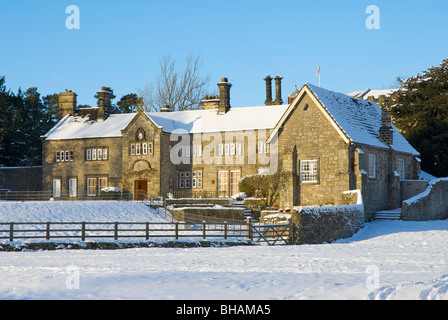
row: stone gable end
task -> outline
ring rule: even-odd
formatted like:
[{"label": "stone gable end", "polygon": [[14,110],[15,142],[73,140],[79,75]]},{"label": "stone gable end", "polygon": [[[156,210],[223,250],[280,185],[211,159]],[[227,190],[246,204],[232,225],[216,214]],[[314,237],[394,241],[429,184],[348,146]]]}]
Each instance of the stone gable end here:
[{"label": "stone gable end", "polygon": [[[305,92],[295,105],[283,124],[279,139],[279,150],[284,154],[283,161],[285,170],[289,171],[296,182],[286,192],[284,197],[290,199],[282,203],[283,206],[306,205],[316,205],[339,204],[342,199],[342,192],[349,189],[349,173],[348,168],[349,146],[323,112],[309,93]],[[317,168],[317,177],[312,178],[301,176],[301,166],[307,161],[313,161]],[[292,161],[286,161],[288,151]]]}]

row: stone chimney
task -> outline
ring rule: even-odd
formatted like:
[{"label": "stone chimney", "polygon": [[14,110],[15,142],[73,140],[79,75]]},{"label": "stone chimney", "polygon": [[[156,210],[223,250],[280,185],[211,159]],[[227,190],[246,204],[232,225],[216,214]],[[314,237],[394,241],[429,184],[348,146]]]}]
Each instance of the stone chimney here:
[{"label": "stone chimney", "polygon": [[163,108],[160,109],[160,112],[171,112],[174,110],[169,106],[171,105],[165,104],[164,104]]},{"label": "stone chimney", "polygon": [[219,96],[208,95],[207,94],[201,102],[202,108],[204,110],[218,109],[219,103]]},{"label": "stone chimney", "polygon": [[105,87],[103,86],[100,91],[98,91],[96,96],[95,96],[98,100],[98,119],[105,119],[112,111],[113,110],[111,100],[115,98],[115,97],[111,88],[109,87]]},{"label": "stone chimney", "polygon": [[381,108],[382,112],[381,125],[379,132],[380,140],[384,143],[390,146],[391,145],[393,144],[393,131],[391,123],[391,112],[390,107],[386,106],[382,106]]},{"label": "stone chimney", "polygon": [[77,104],[77,94],[73,92],[70,90],[66,90],[65,92],[61,92],[59,95],[59,103],[58,114],[58,118],[61,119],[67,115],[69,114],[73,116],[75,113],[76,108]]},{"label": "stone chimney", "polygon": [[272,95],[272,77],[268,74],[264,80],[265,80],[266,84],[266,96],[265,105],[268,106],[273,104]]},{"label": "stone chimney", "polygon": [[279,75],[278,75],[273,79],[275,79],[276,91],[276,98],[274,102],[274,104],[278,105],[282,105],[283,103],[281,96],[281,83],[282,77]]},{"label": "stone chimney", "polygon": [[232,85],[232,84],[228,83],[228,79],[224,77],[223,76],[220,83],[218,83],[219,91],[218,113],[219,114],[223,114],[227,113],[230,109],[231,108],[230,103],[230,89]]}]

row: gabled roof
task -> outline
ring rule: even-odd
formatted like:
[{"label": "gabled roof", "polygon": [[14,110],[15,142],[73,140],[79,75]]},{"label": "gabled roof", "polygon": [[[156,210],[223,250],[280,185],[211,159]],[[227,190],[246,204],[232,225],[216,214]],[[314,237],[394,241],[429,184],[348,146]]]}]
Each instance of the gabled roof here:
[{"label": "gabled roof", "polygon": [[[315,86],[311,84],[305,84],[294,101],[289,107],[282,119],[275,128],[279,128],[286,119],[288,114],[293,110],[302,96],[307,92],[313,98],[324,114],[346,142],[350,142],[382,148],[389,148],[379,138],[379,129],[381,126],[381,109],[375,102],[354,98],[344,94],[335,92]],[[396,128],[392,125],[394,138],[391,148],[397,151],[417,155],[419,154],[407,141]]]}]

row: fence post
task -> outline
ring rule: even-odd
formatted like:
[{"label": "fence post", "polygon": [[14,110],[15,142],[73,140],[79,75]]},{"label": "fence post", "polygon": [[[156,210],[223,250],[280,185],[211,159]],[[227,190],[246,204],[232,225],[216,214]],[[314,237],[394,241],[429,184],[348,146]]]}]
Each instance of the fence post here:
[{"label": "fence post", "polygon": [[227,221],[224,221],[224,239],[227,239]]},{"label": "fence post", "polygon": [[82,226],[81,235],[82,241],[85,241],[86,227],[85,229],[86,223],[84,222],[82,222]]},{"label": "fence post", "polygon": [[149,222],[146,222],[146,240],[149,240]]},{"label": "fence post", "polygon": [[176,220],[175,225],[175,239],[178,239],[178,223]]},{"label": "fence post", "polygon": [[206,223],[205,219],[202,223],[202,228],[203,230],[202,235],[203,239],[206,239]]},{"label": "fence post", "polygon": [[114,225],[114,240],[118,240],[118,222],[115,222]]},{"label": "fence post", "polygon": [[46,240],[50,240],[50,222],[47,222],[46,225]]},{"label": "fence post", "polygon": [[14,224],[12,221],[10,224],[10,240],[12,243],[13,239],[14,225]]},{"label": "fence post", "polygon": [[249,241],[253,241],[252,219],[251,217],[247,217],[247,222],[246,220],[247,226],[247,238]]}]

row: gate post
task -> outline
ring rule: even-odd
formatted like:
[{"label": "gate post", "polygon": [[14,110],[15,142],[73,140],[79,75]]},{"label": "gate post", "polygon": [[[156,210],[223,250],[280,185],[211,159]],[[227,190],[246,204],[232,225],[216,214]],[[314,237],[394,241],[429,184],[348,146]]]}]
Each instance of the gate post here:
[{"label": "gate post", "polygon": [[253,229],[252,223],[252,219],[251,217],[247,217],[246,223],[247,225],[247,240],[251,242],[253,241],[253,232],[252,227]]}]

